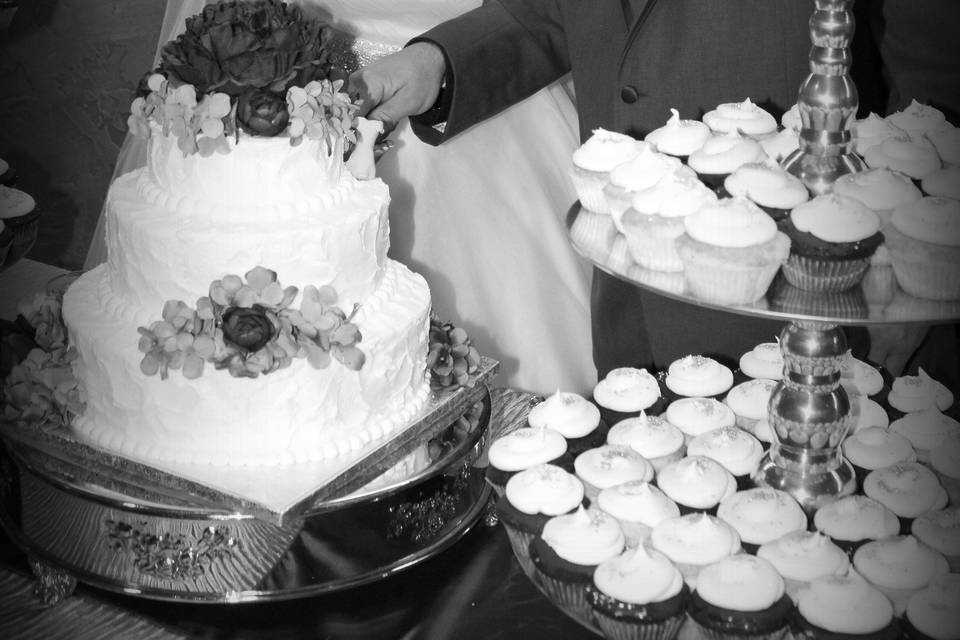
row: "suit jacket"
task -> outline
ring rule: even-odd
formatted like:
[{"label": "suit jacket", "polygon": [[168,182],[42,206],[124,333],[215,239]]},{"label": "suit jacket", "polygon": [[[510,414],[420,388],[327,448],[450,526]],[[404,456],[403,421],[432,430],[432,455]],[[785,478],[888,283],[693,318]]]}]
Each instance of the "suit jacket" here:
[{"label": "suit jacket", "polygon": [[[809,72],[811,2],[800,0],[493,0],[424,34],[416,40],[428,40],[442,47],[447,61],[447,110],[410,119],[422,139],[436,145],[524,98],[570,71],[573,78],[582,140],[598,127],[639,137],[667,122],[672,107],[679,110],[681,118],[698,118],[718,104],[751,99],[777,117],[795,102],[799,88]],[[677,301],[641,290],[595,269],[592,297],[594,359],[600,376],[618,365],[664,369],[673,359],[692,353],[711,355],[734,366],[740,354],[760,342],[773,341],[785,323],[741,316]]]}]

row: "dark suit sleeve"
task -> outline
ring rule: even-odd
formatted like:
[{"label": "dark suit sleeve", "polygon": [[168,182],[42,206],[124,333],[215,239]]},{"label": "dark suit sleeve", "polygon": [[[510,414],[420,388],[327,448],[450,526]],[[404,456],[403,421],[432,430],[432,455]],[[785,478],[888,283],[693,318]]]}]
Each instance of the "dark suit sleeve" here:
[{"label": "dark suit sleeve", "polygon": [[433,109],[410,119],[414,132],[425,142],[436,145],[531,95],[569,71],[569,62],[559,9],[555,0],[494,0],[434,28],[410,42],[426,41],[434,43],[443,50],[447,65],[446,85],[438,102]]}]

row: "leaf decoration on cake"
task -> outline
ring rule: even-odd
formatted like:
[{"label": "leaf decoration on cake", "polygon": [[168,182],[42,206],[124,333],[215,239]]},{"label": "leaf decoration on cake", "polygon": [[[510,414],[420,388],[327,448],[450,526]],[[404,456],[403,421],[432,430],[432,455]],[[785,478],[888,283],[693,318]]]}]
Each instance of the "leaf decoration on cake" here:
[{"label": "leaf decoration on cake", "polygon": [[160,319],[137,330],[140,334],[139,349],[143,356],[139,367],[145,375],[167,378],[171,370],[180,370],[184,378],[195,379],[203,375],[208,362],[217,370],[226,369],[232,376],[254,378],[288,367],[296,357],[304,359],[315,369],[324,369],[334,360],[352,370],[358,370],[364,365],[365,355],[357,346],[363,336],[353,320],[359,307],[355,305],[349,317],[337,304],[336,290],[330,286],[304,288],[299,310],[291,307],[300,292],[297,287],[282,287],[275,272],[258,265],[242,277],[230,274],[211,283],[208,296],[199,298],[194,309],[178,299],[165,303]]},{"label": "leaf decoration on cake", "polygon": [[427,363],[433,385],[441,388],[465,386],[472,386],[472,376],[479,370],[480,355],[465,330],[450,323],[441,321],[435,314],[430,314],[429,347]]}]

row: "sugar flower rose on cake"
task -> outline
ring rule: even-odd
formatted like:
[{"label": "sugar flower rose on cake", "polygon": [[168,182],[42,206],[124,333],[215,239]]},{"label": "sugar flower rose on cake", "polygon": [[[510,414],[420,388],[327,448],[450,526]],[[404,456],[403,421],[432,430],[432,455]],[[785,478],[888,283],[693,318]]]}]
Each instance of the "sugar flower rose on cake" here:
[{"label": "sugar flower rose on cake", "polygon": [[616,166],[631,159],[650,146],[627,135],[599,128],[594,130],[590,138],[574,151],[572,157],[572,175],[573,185],[582,206],[593,213],[610,214],[609,204],[604,193],[604,187],[609,183],[610,173]]},{"label": "sugar flower rose on cake", "polygon": [[886,119],[874,113],[870,113],[867,117],[855,121],[851,128],[852,133],[853,149],[862,156],[871,148],[892,137],[907,137],[907,133]]},{"label": "sugar flower rose on cake", "polygon": [[951,300],[960,298],[960,201],[948,198],[930,196],[897,207],[884,234],[898,283],[905,292],[913,296],[935,300]]},{"label": "sugar flower rose on cake", "polygon": [[684,159],[702,146],[711,135],[710,128],[701,121],[689,119],[681,119],[678,110],[670,108],[671,116],[665,125],[652,131],[644,137],[644,141],[653,145],[660,152]]},{"label": "sugar flower rose on cake", "polygon": [[739,132],[745,135],[753,137],[760,137],[777,132],[777,120],[765,110],[746,98],[743,102],[723,103],[704,114],[703,121],[710,129],[717,133]]}]

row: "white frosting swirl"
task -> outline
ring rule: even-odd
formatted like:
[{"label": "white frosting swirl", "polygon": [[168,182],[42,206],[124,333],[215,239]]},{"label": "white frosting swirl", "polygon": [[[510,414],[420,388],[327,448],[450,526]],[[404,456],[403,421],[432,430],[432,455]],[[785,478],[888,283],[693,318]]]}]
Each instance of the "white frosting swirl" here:
[{"label": "white frosting swirl", "polygon": [[594,572],[593,582],[598,590],[610,597],[623,602],[639,605],[664,601],[678,594],[683,586],[683,578],[679,571],[665,555],[653,549],[648,549],[641,545],[626,551],[622,554],[601,563]]},{"label": "white frosting swirl", "polygon": [[687,234],[695,240],[715,246],[741,248],[763,244],[773,239],[777,233],[776,222],[754,203],[744,198],[721,198],[715,203],[704,206],[699,211],[684,218],[684,225]]},{"label": "white frosting swirl", "polygon": [[772,115],[747,98],[743,102],[735,103],[722,103],[712,110],[704,114],[703,121],[712,130],[718,133],[734,132],[738,131],[746,135],[763,135],[773,133],[777,130],[777,121]]},{"label": "white frosting swirl", "polygon": [[849,560],[845,552],[836,545],[826,536],[818,532],[802,531],[797,530],[758,547],[756,555],[770,562],[785,579],[806,582],[826,576],[835,575],[846,575],[850,565]]},{"label": "white frosting swirl", "polygon": [[955,200],[960,199],[960,164],[942,168],[931,173],[924,177],[921,183],[923,192],[931,196],[936,196],[954,199]]},{"label": "white frosting swirl", "polygon": [[700,434],[715,428],[735,425],[735,415],[731,408],[722,402],[712,398],[698,397],[686,397],[671,402],[664,415],[668,421],[679,429],[689,438],[695,437]]},{"label": "white frosting swirl", "polygon": [[955,640],[960,637],[960,609],[957,605],[960,600],[960,574],[953,573],[934,577],[926,588],[910,597],[904,615],[918,631],[935,640]]},{"label": "white frosting swirl", "polygon": [[650,145],[644,145],[639,153],[610,170],[610,184],[628,191],[635,192],[654,186],[662,177],[676,171],[682,167],[681,161],[677,158],[657,151]]},{"label": "white frosting swirl", "polygon": [[942,161],[946,165],[956,165],[960,164],[960,129],[948,123],[930,131],[926,132],[925,136],[933,145]]},{"label": "white frosting swirl", "polygon": [[914,179],[920,179],[941,167],[941,163],[935,148],[927,141],[918,142],[910,138],[896,137],[891,137],[867,149],[863,155],[868,168],[888,168],[902,173]]},{"label": "white frosting swirl", "polygon": [[700,148],[711,135],[710,127],[698,120],[681,119],[676,109],[670,109],[672,115],[668,120],[665,125],[650,132],[644,139],[648,143],[654,145],[660,152],[676,156],[688,156],[693,152]]},{"label": "white frosting swirl", "polygon": [[930,454],[930,463],[934,470],[943,475],[949,478],[960,479],[960,433],[955,433],[946,437]]},{"label": "white frosting swirl", "polygon": [[750,138],[743,137],[735,131],[724,134],[711,136],[700,148],[689,155],[687,164],[699,174],[730,174],[740,166],[747,163],[764,161],[766,154],[758,142]]},{"label": "white frosting swirl", "polygon": [[881,538],[896,534],[899,530],[899,522],[897,516],[880,502],[862,495],[851,495],[830,502],[818,509],[814,515],[814,525],[816,529],[836,540],[848,541],[852,542],[869,539]]},{"label": "white frosting swirl", "polygon": [[722,559],[704,568],[698,576],[696,590],[703,600],[718,607],[739,611],[761,611],[770,607],[784,595],[784,586],[783,579],[776,570],[767,560],[746,554],[736,554]]},{"label": "white frosting swirl", "polygon": [[607,437],[608,444],[628,446],[649,460],[672,454],[682,447],[684,443],[683,433],[663,417],[642,415],[638,417],[625,419],[612,426],[608,432]]},{"label": "white frosting swirl", "polygon": [[576,565],[589,566],[598,565],[602,562],[623,552],[625,542],[621,527],[613,517],[598,509],[585,509],[581,507],[571,514],[556,516],[546,522],[541,537],[561,558]]},{"label": "white frosting swirl", "polygon": [[949,572],[948,562],[941,554],[922,544],[912,535],[905,536],[893,536],[869,542],[860,547],[854,552],[853,565],[861,575],[876,586],[898,589],[922,589],[935,577]]},{"label": "white frosting swirl", "polygon": [[833,193],[855,199],[874,211],[891,211],[898,206],[917,200],[922,196],[920,189],[904,174],[884,168],[877,168],[844,175],[837,179],[832,186]]},{"label": "white frosting swirl", "polygon": [[627,135],[598,128],[594,130],[590,138],[573,152],[572,158],[575,165],[586,170],[600,172],[608,172],[618,165],[632,158],[649,145],[635,139]]},{"label": "white frosting swirl", "polygon": [[907,518],[914,518],[936,508],[944,506],[946,502],[946,495],[935,475],[929,468],[918,462],[904,462],[871,471],[863,481],[863,493],[883,504],[900,517]]},{"label": "white frosting swirl", "polygon": [[805,185],[797,178],[779,167],[763,163],[748,163],[739,167],[724,180],[724,187],[731,196],[746,198],[761,206],[783,209],[791,209],[809,200],[809,193]]},{"label": "white frosting swirl", "polygon": [[856,420],[849,430],[853,433],[870,426],[877,426],[886,429],[889,425],[889,418],[884,408],[877,402],[866,396],[860,395],[855,395],[850,397],[851,405],[851,412]]},{"label": "white frosting swirl", "polygon": [[554,516],[568,513],[581,504],[584,496],[584,488],[582,483],[576,476],[557,466],[550,464],[539,464],[519,472],[509,478],[505,487],[505,497],[520,512],[528,514],[539,514]]},{"label": "white frosting swirl", "polygon": [[894,137],[907,137],[906,132],[875,113],[870,113],[866,118],[855,121],[852,127],[854,150],[862,156],[872,147],[881,143],[887,139]]},{"label": "white frosting swirl", "polygon": [[879,591],[870,585],[855,571],[851,571],[844,575],[831,575],[816,579],[799,591],[796,604],[800,615],[811,624],[831,632],[860,635],[876,632],[888,626],[893,618],[893,608],[889,600]]},{"label": "white frosting swirl", "polygon": [[889,428],[891,432],[905,437],[917,452],[924,452],[928,455],[935,448],[950,434],[960,432],[960,422],[942,412],[933,406],[924,410],[909,413],[891,423]]},{"label": "white frosting swirl", "polygon": [[873,366],[856,358],[848,351],[841,365],[841,383],[850,395],[875,395],[882,391],[884,383],[881,373]]},{"label": "white frosting swirl", "polygon": [[691,397],[703,397],[721,394],[729,390],[733,382],[733,375],[731,370],[714,359],[700,355],[688,355],[670,363],[664,383],[670,390],[679,395]]},{"label": "white frosting swirl", "polygon": [[736,481],[732,474],[720,463],[709,457],[697,455],[689,456],[665,465],[660,471],[657,477],[658,486],[666,495],[679,504],[695,509],[710,509],[736,492]]},{"label": "white frosting swirl", "polygon": [[655,403],[660,396],[660,389],[655,377],[646,370],[630,367],[621,367],[609,371],[605,377],[597,383],[594,389],[594,400],[602,406],[613,411],[630,412],[645,410]]},{"label": "white frosting swirl", "polygon": [[0,185],[0,219],[7,218],[11,218],[27,214],[31,212],[35,209],[36,205],[35,199],[27,193],[19,189],[2,185]]},{"label": "white frosting swirl", "polygon": [[723,401],[733,410],[736,415],[752,420],[757,420],[768,417],[768,410],[769,401],[778,383],[776,380],[764,378],[755,378],[731,387]]},{"label": "white frosting swirl", "polygon": [[557,458],[565,453],[567,448],[566,440],[560,433],[549,428],[536,428],[524,427],[513,431],[497,439],[491,444],[488,454],[489,464],[499,470],[510,472],[522,470],[538,464],[548,462]]},{"label": "white frosting swirl", "polygon": [[595,405],[579,394],[568,392],[563,392],[559,390],[529,410],[528,422],[531,427],[549,427],[559,432],[566,438],[580,438],[594,431],[600,423],[600,411]]},{"label": "white frosting swirl", "polygon": [[947,557],[960,557],[960,505],[954,505],[943,509],[931,511],[914,519],[911,525],[911,533],[920,541]]},{"label": "white frosting swirl", "polygon": [[715,460],[735,476],[747,476],[753,473],[757,468],[764,452],[761,444],[757,438],[743,430],[736,427],[726,427],[706,432],[694,438],[688,445],[688,456],[704,456]]},{"label": "white frosting swirl", "polygon": [[894,379],[888,398],[890,406],[906,413],[923,410],[934,407],[943,411],[947,410],[953,403],[953,394],[947,386],[929,376],[922,368],[918,368],[918,375],[910,375],[900,376]]},{"label": "white frosting swirl", "polygon": [[688,167],[682,167],[681,169],[662,176],[655,185],[637,192],[632,196],[631,208],[640,213],[675,218],[690,215],[706,205],[717,202],[716,193],[704,185]]},{"label": "white frosting swirl", "polygon": [[702,513],[694,513],[665,520],[653,528],[649,540],[652,547],[661,552],[676,563],[699,565],[711,564],[725,557],[739,552],[741,548],[739,536],[733,528],[713,516]]},{"label": "white frosting swirl", "polygon": [[577,475],[585,482],[600,490],[615,485],[634,480],[649,481],[653,478],[654,471],[649,461],[629,447],[617,445],[604,445],[585,451],[578,455],[574,461],[574,468]]},{"label": "white frosting swirl", "polygon": [[945,116],[942,112],[934,107],[922,104],[914,98],[907,108],[888,115],[886,121],[907,132],[910,137],[916,139],[922,138],[928,133],[948,124]]},{"label": "white frosting swirl", "polygon": [[949,198],[928,196],[896,208],[891,219],[891,224],[903,234],[912,238],[935,244],[960,248],[960,201]]},{"label": "white frosting swirl", "polygon": [[859,201],[848,197],[835,194],[825,194],[816,197],[792,210],[790,214],[790,219],[799,231],[807,232],[824,241],[839,243],[860,241],[877,233],[880,228],[880,220],[877,214]]},{"label": "white frosting swirl", "polygon": [[799,133],[802,127],[802,120],[799,105],[795,103],[781,116],[780,123],[784,129]]},{"label": "white frosting swirl", "polygon": [[782,380],[784,365],[779,342],[767,342],[756,345],[752,350],[745,353],[739,358],[739,367],[742,373],[752,378],[761,378],[775,380]]},{"label": "white frosting swirl", "polygon": [[893,465],[899,462],[908,462],[916,460],[916,455],[910,441],[900,434],[878,426],[871,426],[859,430],[845,439],[842,445],[843,454],[849,462],[864,469],[873,470]]},{"label": "white frosting swirl", "polygon": [[597,507],[622,521],[637,522],[652,528],[668,518],[678,517],[680,514],[678,506],[656,486],[644,481],[630,481],[603,489],[597,496]]},{"label": "white frosting swirl", "polygon": [[792,153],[799,148],[799,138],[798,131],[793,129],[783,129],[774,135],[768,136],[758,141],[762,149],[769,158],[774,161],[780,163]]},{"label": "white frosting swirl", "polygon": [[738,492],[721,501],[716,515],[736,529],[742,541],[759,545],[773,540],[792,531],[807,529],[807,517],[797,501],[784,491],[767,487],[759,487]]}]

